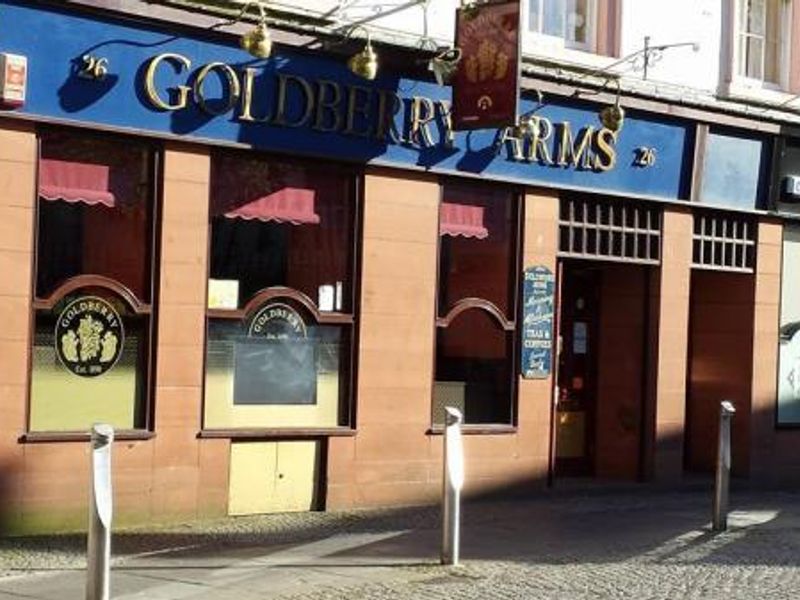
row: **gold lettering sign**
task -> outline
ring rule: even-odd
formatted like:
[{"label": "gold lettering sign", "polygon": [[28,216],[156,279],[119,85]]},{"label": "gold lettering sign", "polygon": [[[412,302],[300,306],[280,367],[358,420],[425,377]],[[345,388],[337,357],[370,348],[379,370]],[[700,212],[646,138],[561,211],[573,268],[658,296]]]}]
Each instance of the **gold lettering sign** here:
[{"label": "gold lettering sign", "polygon": [[190,88],[184,85],[176,86],[178,102],[170,103],[162,99],[159,95],[155,88],[155,78],[156,70],[162,62],[168,62],[172,64],[178,74],[191,68],[191,60],[182,55],[171,53],[165,53],[152,58],[147,64],[145,71],[145,92],[146,96],[153,106],[160,110],[172,111],[186,108],[188,96]]},{"label": "gold lettering sign", "polygon": [[[164,53],[151,58],[145,65],[144,96],[155,109],[169,111],[187,109],[190,97],[201,111],[213,116],[220,116],[234,111],[233,118],[243,123],[258,123],[291,128],[310,127],[319,133],[336,133],[373,139],[384,143],[414,145],[423,148],[443,147],[452,148],[455,142],[450,102],[421,96],[403,99],[392,90],[376,90],[360,85],[346,85],[326,79],[311,81],[298,75],[279,73],[270,82],[258,77],[258,71],[251,67],[236,68],[221,62],[211,62],[198,69],[192,78],[190,58],[180,54]],[[617,134],[604,127],[585,126],[575,132],[569,121],[554,123],[542,116],[529,116],[524,127],[499,129],[494,147],[499,152],[505,149],[508,160],[557,167],[608,172],[616,167]],[[503,75],[504,64],[494,48],[488,47],[465,67],[478,82]],[[162,63],[169,63],[177,75],[182,75],[183,84],[160,90],[156,89],[156,78]],[[220,79],[221,97],[212,100],[206,97],[205,82],[212,74]]]}]

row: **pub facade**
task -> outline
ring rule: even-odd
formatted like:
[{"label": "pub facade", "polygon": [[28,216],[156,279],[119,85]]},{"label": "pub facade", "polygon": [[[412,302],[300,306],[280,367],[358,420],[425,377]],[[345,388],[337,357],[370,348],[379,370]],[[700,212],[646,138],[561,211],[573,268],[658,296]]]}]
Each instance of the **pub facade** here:
[{"label": "pub facade", "polygon": [[[0,503],[4,528],[12,532],[83,528],[88,480],[88,430],[96,421],[112,424],[115,512],[124,523],[287,511],[436,503],[441,489],[443,408],[452,405],[464,412],[467,493],[537,494],[571,476],[678,484],[691,472],[708,472],[713,464],[719,401],[734,402],[734,474],[757,481],[791,483],[799,465],[784,448],[794,443],[800,395],[793,392],[792,307],[800,302],[784,274],[794,268],[796,225],[776,182],[792,172],[781,124],[610,93],[582,94],[546,79],[524,78],[520,104],[525,126],[464,132],[452,129],[449,89],[413,67],[402,49],[382,49],[396,59],[371,82],[355,76],[335,50],[310,50],[288,36],[266,59],[255,59],[239,47],[237,37],[188,21],[184,24],[72,3],[0,1],[0,52],[23,62],[25,93],[0,111],[0,456]],[[616,101],[626,108],[623,123],[611,129],[598,115]]]}]

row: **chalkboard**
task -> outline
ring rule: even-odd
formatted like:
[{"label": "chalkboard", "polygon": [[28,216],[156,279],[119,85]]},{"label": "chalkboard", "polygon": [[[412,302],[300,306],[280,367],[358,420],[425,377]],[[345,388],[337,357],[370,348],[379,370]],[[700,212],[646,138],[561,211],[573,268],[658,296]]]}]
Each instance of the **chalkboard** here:
[{"label": "chalkboard", "polygon": [[316,362],[314,341],[303,338],[273,339],[256,337],[237,340],[234,353],[234,405],[316,405]]},{"label": "chalkboard", "polygon": [[546,266],[528,267],[524,273],[521,369],[523,378],[540,379],[549,377],[552,366],[553,342],[552,337],[554,313],[554,298],[555,276]]}]

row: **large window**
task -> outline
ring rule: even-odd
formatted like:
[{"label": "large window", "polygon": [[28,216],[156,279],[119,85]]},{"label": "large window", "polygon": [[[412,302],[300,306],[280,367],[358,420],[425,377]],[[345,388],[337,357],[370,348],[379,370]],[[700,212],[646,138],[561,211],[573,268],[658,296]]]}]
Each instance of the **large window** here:
[{"label": "large window", "polygon": [[107,422],[119,429],[141,429],[147,427],[153,293],[152,282],[154,255],[153,150],[140,142],[61,131],[41,134],[36,254],[35,325],[33,345],[29,427],[31,431],[85,431],[97,421]]},{"label": "large window", "polygon": [[595,32],[595,0],[529,0],[528,9],[528,30],[532,33],[562,40],[565,47],[585,50],[591,50],[594,44]]},{"label": "large window", "polygon": [[785,80],[785,72],[788,65],[788,35],[790,20],[791,3],[784,0],[737,0],[736,69],[737,76],[759,81],[779,87]]},{"label": "large window", "polygon": [[440,234],[436,368],[432,419],[435,425],[443,424],[444,406],[453,406],[463,411],[466,424],[509,425],[514,421],[515,369],[515,316],[517,312],[518,234],[520,206],[515,194],[507,190],[481,186],[445,185],[440,210]]},{"label": "large window", "polygon": [[219,153],[212,162],[211,237],[204,428],[212,429],[247,428],[252,429],[333,427],[349,425],[354,304],[354,243],[356,216],[356,176],[344,169],[316,167],[233,153]]},{"label": "large window", "polygon": [[800,226],[787,223],[784,227],[782,268],[781,286],[782,284],[780,319],[779,359],[777,423],[785,425],[800,425]]}]

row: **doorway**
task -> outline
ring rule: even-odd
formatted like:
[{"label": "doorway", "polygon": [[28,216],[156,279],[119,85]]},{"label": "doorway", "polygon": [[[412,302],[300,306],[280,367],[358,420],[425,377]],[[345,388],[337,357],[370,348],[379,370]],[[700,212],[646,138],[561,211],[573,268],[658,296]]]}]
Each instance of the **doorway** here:
[{"label": "doorway", "polygon": [[645,265],[563,259],[560,267],[559,350],[556,378],[554,428],[554,473],[556,477],[587,476],[615,479],[636,480],[641,476],[645,422],[644,410],[649,362],[650,298],[649,291],[651,270]]}]

